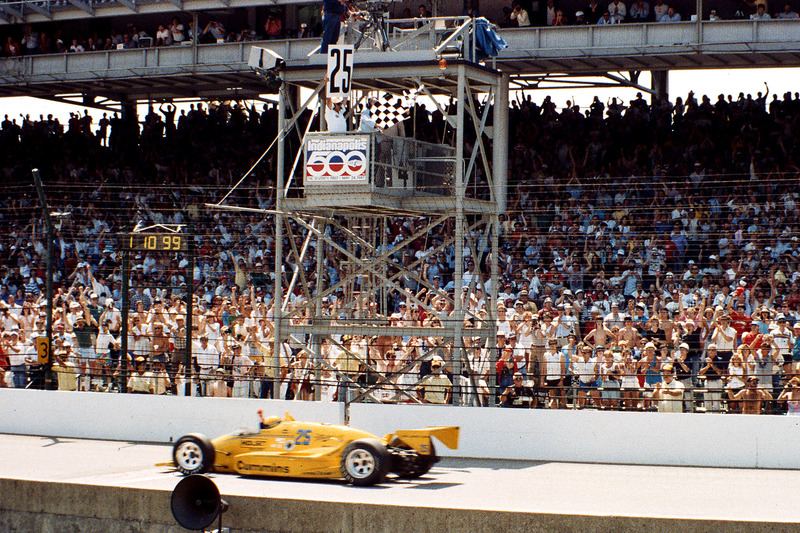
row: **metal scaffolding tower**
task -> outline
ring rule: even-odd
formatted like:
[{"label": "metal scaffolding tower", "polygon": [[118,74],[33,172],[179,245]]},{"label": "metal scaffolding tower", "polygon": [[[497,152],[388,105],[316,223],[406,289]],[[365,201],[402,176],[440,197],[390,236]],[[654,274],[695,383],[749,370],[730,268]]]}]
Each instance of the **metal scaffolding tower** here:
[{"label": "metal scaffolding tower", "polygon": [[[497,257],[499,213],[505,208],[507,155],[508,76],[476,63],[462,60],[411,62],[400,52],[357,54],[352,83],[353,108],[370,96],[389,95],[400,98],[405,91],[420,90],[445,118],[446,128],[437,144],[412,138],[354,131],[342,134],[298,132],[305,148],[288,168],[286,142],[297,138],[286,118],[298,115],[292,100],[304,87],[319,93],[327,70],[319,58],[287,65],[282,74],[278,147],[275,252],[274,354],[282,353],[282,343],[290,339],[308,346],[317,384],[323,374],[335,374],[348,391],[345,401],[381,401],[374,393],[389,378],[371,356],[377,352],[355,353],[342,343],[342,335],[359,335],[376,341],[374,350],[381,354],[405,335],[437,339],[438,345],[452,344],[452,375],[460,377],[468,364],[462,340],[467,337],[495,343],[495,305],[487,304],[488,316],[478,316],[468,298],[479,287],[492,303],[497,299]],[[327,179],[314,172],[314,156],[325,164],[326,159],[313,150],[347,145],[363,148],[367,163],[359,180]],[[416,272],[430,254],[448,251],[454,255],[453,292],[440,291]],[[392,293],[442,320],[422,326],[400,327],[392,324]],[[356,383],[353,373],[334,368],[324,355],[324,346],[341,349],[358,361],[361,371],[373,377]],[[413,217],[418,224],[398,242],[386,241],[394,217]],[[326,280],[325,264],[330,255],[338,255],[341,280]],[[443,236],[420,254],[411,245],[432,232]],[[389,401],[418,401],[411,390],[399,390]],[[465,257],[472,257],[477,268],[483,265],[483,274],[464,273]],[[440,294],[437,310],[418,289]],[[348,163],[363,168],[364,157],[348,161],[334,159],[340,170]],[[316,283],[307,277],[303,264],[316,263]],[[464,402],[463,389],[454,388],[454,403]],[[329,312],[331,298],[338,300],[333,315]],[[415,366],[413,361],[396,373],[406,372]],[[410,279],[417,290],[410,292],[406,286]]]}]

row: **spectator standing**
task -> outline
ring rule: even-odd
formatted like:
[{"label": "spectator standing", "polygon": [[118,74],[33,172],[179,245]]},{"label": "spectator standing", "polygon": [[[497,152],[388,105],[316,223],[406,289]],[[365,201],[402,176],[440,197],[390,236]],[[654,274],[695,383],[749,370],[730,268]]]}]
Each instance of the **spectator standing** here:
[{"label": "spectator standing", "polygon": [[523,8],[519,2],[514,2],[512,11],[510,16],[512,23],[519,27],[529,27],[531,24],[528,12],[527,10]]},{"label": "spectator standing", "polygon": [[78,372],[76,364],[70,360],[70,356],[68,351],[63,351],[59,350],[54,353],[54,364],[51,370],[56,373],[58,386],[58,390],[63,391],[76,391],[78,388]]},{"label": "spectator standing", "polygon": [[604,10],[599,3],[595,0],[591,0],[583,10],[583,12],[585,19],[588,24],[597,24],[603,14]]},{"label": "spectator standing", "polygon": [[643,0],[637,0],[631,5],[629,14],[631,22],[645,23],[649,20],[650,11],[650,7],[649,3]]},{"label": "spectator standing", "polygon": [[101,374],[97,359],[94,341],[94,327],[96,327],[96,323],[89,313],[88,309],[84,309],[84,316],[78,316],[73,327],[73,332],[77,346],[77,352],[82,375],[83,373],[81,388],[84,390],[96,389],[101,382]]},{"label": "spectator standing", "polygon": [[545,370],[545,385],[548,395],[548,403],[545,407],[556,409],[562,401],[565,403],[566,399],[562,397],[564,393],[563,387],[566,374],[566,365],[565,356],[559,348],[558,340],[552,338],[548,340],[548,350],[544,352]]},{"label": "spectator standing", "polygon": [[151,394],[160,395],[164,395],[168,394],[171,388],[171,382],[165,368],[165,364],[160,361],[154,361],[152,371],[148,373],[147,377],[149,378],[150,386],[149,390]]},{"label": "spectator standing", "polygon": [[717,352],[717,346],[712,342],[707,348],[707,353],[704,365],[700,370],[700,375],[705,376],[705,387],[707,392],[704,393],[704,405],[707,411],[718,413],[722,411],[721,400],[722,386],[722,376],[726,373],[723,369],[724,365],[724,361]]},{"label": "spectator standing", "polygon": [[110,320],[103,321],[95,342],[95,351],[98,362],[101,368],[104,384],[108,382],[108,375],[115,370],[119,363],[120,351],[120,343],[109,331]]},{"label": "spectator standing", "polygon": [[552,26],[555,20],[556,16],[556,12],[557,10],[555,6],[554,0],[547,0],[547,1],[544,13],[544,21],[546,26]]},{"label": "spectator standing", "polygon": [[228,387],[227,378],[224,368],[218,366],[215,370],[213,375],[207,385],[207,392],[206,396],[213,397],[231,397],[231,391],[229,385]]},{"label": "spectator standing", "polygon": [[323,31],[320,52],[327,55],[328,46],[338,43],[341,25],[341,17],[345,12],[345,6],[343,0],[323,0]]},{"label": "spectator standing", "polygon": [[658,412],[666,412],[679,413],[683,411],[684,384],[675,379],[672,364],[668,363],[662,366],[662,381],[656,385],[653,395],[653,400],[658,401]]},{"label": "spectator standing", "polygon": [[472,0],[467,0],[464,8],[461,14],[463,16],[467,16],[473,18],[480,17],[480,13],[478,8],[474,6]]},{"label": "spectator standing", "polygon": [[172,39],[170,30],[162,24],[159,24],[156,33],[156,37],[155,46],[168,46],[172,44]]},{"label": "spectator standing", "polygon": [[243,353],[242,345],[237,342],[232,344],[231,348],[233,352],[232,365],[232,374],[234,382],[233,389],[233,397],[242,398],[248,398],[250,395],[250,383],[254,368],[254,363],[247,355]]},{"label": "spectator standing", "polygon": [[731,327],[731,317],[728,315],[722,315],[716,323],[712,324],[713,330],[710,339],[716,346],[718,354],[723,359],[723,365],[722,369],[725,370],[733,354],[735,344],[737,336],[736,330]]},{"label": "spectator standing", "polygon": [[747,383],[746,387],[735,395],[733,399],[742,404],[742,414],[761,414],[765,403],[773,401],[773,396],[769,391],[759,387],[759,377],[752,376],[747,379]]},{"label": "spectator standing", "polygon": [[13,40],[11,36],[8,36],[4,49],[5,49],[5,55],[12,57],[21,56],[21,51],[20,44]]},{"label": "spectator standing", "polygon": [[203,334],[200,338],[199,346],[196,346],[194,350],[197,364],[200,370],[201,394],[206,396],[208,392],[208,386],[210,382],[214,377],[214,373],[220,363],[220,354],[216,347],[209,343],[209,335]]},{"label": "spectator standing", "polygon": [[282,25],[282,20],[277,15],[269,14],[266,22],[264,26],[265,32],[267,39],[272,40],[276,40],[281,38],[283,30]]},{"label": "spectator standing", "polygon": [[186,40],[184,25],[179,21],[177,17],[174,17],[169,27],[169,30],[173,45],[174,44],[180,44]]},{"label": "spectator standing", "polygon": [[25,388],[28,381],[28,365],[35,362],[26,354],[24,346],[20,343],[18,330],[12,330],[3,332],[2,340],[3,350],[7,355],[10,369],[13,374],[13,384],[14,388]]},{"label": "spectator standing", "polygon": [[798,19],[798,13],[793,10],[790,3],[786,1],[782,12],[778,13],[777,18],[780,19]]},{"label": "spectator standing", "polygon": [[627,9],[625,3],[619,0],[613,0],[608,6],[608,10],[610,14],[612,22],[616,24],[624,22],[626,18],[627,14]]},{"label": "spectator standing", "polygon": [[788,416],[800,416],[800,377],[794,377],[787,383],[786,387],[777,400],[779,403],[786,403]]},{"label": "spectator standing", "polygon": [[444,362],[442,358],[438,356],[434,356],[431,361],[431,373],[424,377],[417,387],[417,391],[420,399],[426,403],[441,404],[446,404],[450,403],[452,391],[452,383],[448,377],[443,373],[442,369]]},{"label": "spectator standing", "polygon": [[146,359],[140,356],[135,359],[135,366],[128,379],[127,388],[130,393],[137,394],[151,394],[151,388],[150,377],[146,375]]},{"label": "spectator standing", "polygon": [[33,55],[41,53],[40,42],[40,36],[39,32],[35,31],[32,26],[29,24],[26,25],[23,37],[20,43],[25,47],[24,51],[25,55]]}]

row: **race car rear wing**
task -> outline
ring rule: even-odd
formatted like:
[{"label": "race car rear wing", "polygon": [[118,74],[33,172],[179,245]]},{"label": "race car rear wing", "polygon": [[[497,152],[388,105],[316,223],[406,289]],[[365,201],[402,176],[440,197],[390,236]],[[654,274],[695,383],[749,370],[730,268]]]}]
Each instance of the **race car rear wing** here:
[{"label": "race car rear wing", "polygon": [[396,439],[423,455],[431,455],[433,448],[430,446],[431,442],[431,437],[435,437],[450,449],[457,449],[460,428],[456,426],[441,426],[437,427],[428,427],[423,429],[407,430],[399,430],[394,433],[388,434],[383,438],[384,443],[388,445]]}]

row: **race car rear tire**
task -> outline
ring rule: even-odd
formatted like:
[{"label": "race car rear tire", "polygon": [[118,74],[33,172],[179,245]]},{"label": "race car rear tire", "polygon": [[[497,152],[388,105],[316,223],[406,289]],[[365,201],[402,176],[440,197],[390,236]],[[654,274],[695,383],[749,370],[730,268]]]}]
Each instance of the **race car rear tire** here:
[{"label": "race car rear tire", "polygon": [[436,454],[434,443],[430,443],[431,455],[421,455],[407,447],[401,448],[403,454],[403,458],[398,458],[393,461],[394,472],[402,479],[416,479],[426,474],[439,459]]},{"label": "race car rear tire", "polygon": [[352,442],[346,446],[341,459],[341,466],[342,476],[350,483],[357,486],[368,486],[381,482],[389,471],[391,466],[391,457],[385,446],[376,439],[361,439]]},{"label": "race car rear tire", "polygon": [[215,458],[215,451],[210,439],[204,435],[200,434],[190,434],[182,437],[176,442],[173,448],[173,461],[177,469],[185,475],[200,474],[207,472],[212,468]]}]

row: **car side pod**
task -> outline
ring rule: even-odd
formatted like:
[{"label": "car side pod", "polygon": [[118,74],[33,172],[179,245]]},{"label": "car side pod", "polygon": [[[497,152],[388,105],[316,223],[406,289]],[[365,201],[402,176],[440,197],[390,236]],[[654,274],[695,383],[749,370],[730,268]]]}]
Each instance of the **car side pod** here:
[{"label": "car side pod", "polygon": [[393,442],[395,438],[422,455],[428,455],[435,454],[431,441],[431,437],[434,437],[440,441],[447,447],[451,449],[457,449],[459,437],[460,427],[456,426],[438,426],[412,430],[399,430],[393,433],[385,435],[382,441],[387,444]]}]

